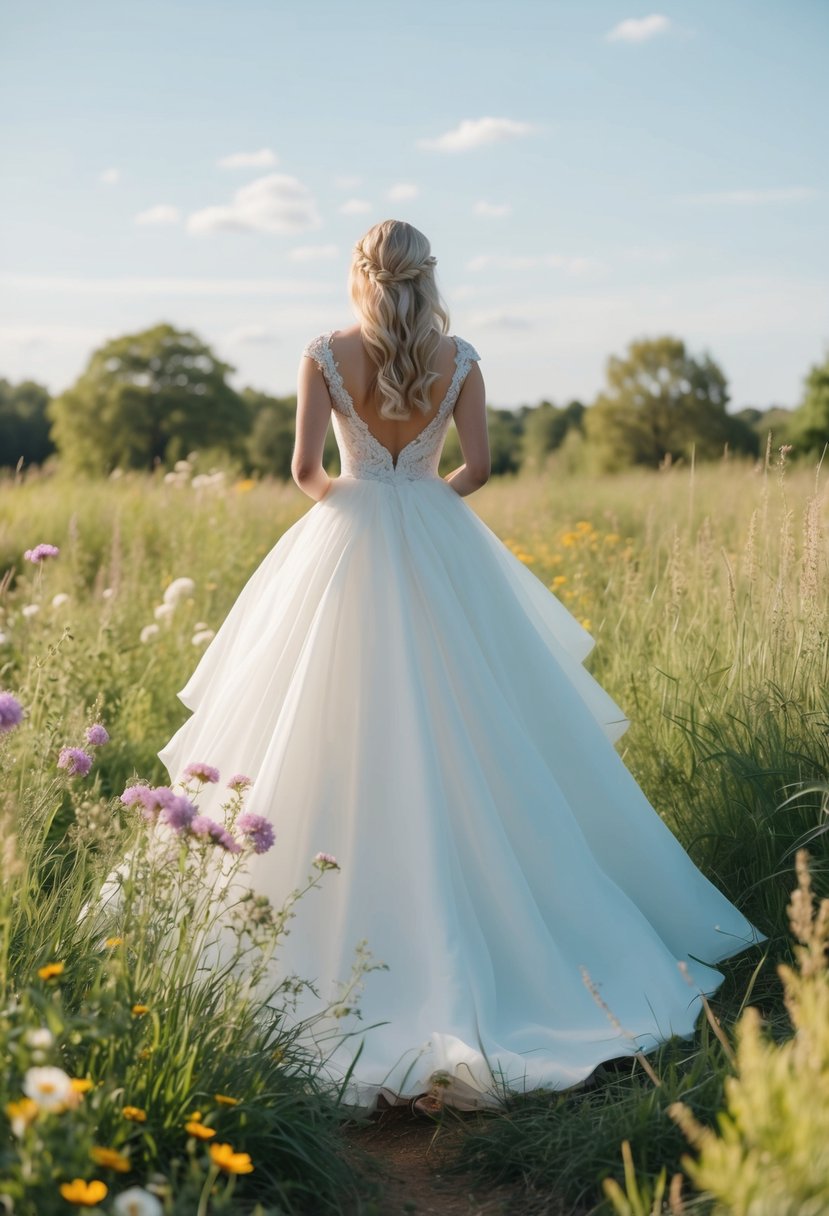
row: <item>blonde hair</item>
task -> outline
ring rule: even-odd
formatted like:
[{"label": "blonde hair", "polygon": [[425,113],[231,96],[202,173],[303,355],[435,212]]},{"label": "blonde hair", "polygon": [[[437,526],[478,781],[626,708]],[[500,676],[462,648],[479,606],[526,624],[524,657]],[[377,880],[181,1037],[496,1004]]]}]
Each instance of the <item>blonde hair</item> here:
[{"label": "blonde hair", "polygon": [[409,418],[413,407],[419,407],[425,414],[433,409],[428,390],[441,373],[431,368],[440,345],[440,337],[449,331],[449,312],[440,295],[433,270],[437,259],[431,255],[429,242],[423,233],[404,221],[384,220],[371,227],[354,247],[349,279],[349,294],[361,321],[362,336],[377,370],[369,385],[369,395],[376,391],[380,396],[379,413],[388,419]]}]

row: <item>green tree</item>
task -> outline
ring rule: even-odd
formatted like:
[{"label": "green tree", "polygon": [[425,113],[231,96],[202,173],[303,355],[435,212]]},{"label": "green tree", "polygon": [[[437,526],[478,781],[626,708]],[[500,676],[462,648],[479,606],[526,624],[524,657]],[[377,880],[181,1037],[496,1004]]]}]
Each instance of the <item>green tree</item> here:
[{"label": "green tree", "polygon": [[52,437],[63,459],[74,469],[92,473],[109,473],[114,467],[146,469],[184,457],[190,451],[221,446],[233,458],[242,455],[251,420],[243,399],[225,380],[236,369],[218,359],[206,344],[193,333],[162,323],[146,330],[112,339],[92,353],[85,369],[74,385],[52,401],[48,411],[53,423]]},{"label": "green tree", "polygon": [[726,444],[748,442],[748,428],[735,424],[725,409],[729,400],[725,375],[709,355],[696,358],[687,353],[684,342],[672,336],[632,341],[625,357],[610,356],[606,367],[607,387],[585,414],[586,435],[599,452],[601,468],[613,469],[635,464],[658,466],[668,455],[673,459],[689,455],[693,444],[697,457],[713,457],[721,454]]},{"label": "green tree", "polygon": [[49,435],[49,421],[47,413],[50,397],[48,388],[32,380],[27,380],[14,385],[7,380],[0,378],[0,466],[16,466],[21,459],[27,464],[41,464],[55,449]]},{"label": "green tree", "polygon": [[522,464],[538,467],[542,465],[547,454],[560,448],[571,428],[580,429],[585,408],[581,402],[574,400],[564,407],[555,406],[551,401],[543,400],[538,406],[527,408],[523,416],[522,453]]},{"label": "green tree", "polygon": [[804,393],[801,403],[793,414],[791,426],[791,440],[798,450],[822,452],[824,447],[829,441],[829,349],[826,355],[822,363],[813,366],[806,377]]}]

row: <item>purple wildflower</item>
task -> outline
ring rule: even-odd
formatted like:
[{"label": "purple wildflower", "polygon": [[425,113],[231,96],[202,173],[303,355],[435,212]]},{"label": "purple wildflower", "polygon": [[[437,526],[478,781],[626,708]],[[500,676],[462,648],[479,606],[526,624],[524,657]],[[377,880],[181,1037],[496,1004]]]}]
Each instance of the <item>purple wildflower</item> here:
[{"label": "purple wildflower", "polygon": [[252,785],[252,779],[246,775],[240,774],[235,774],[227,783],[227,788],[237,792],[241,792]]},{"label": "purple wildflower", "polygon": [[25,551],[24,558],[29,561],[38,564],[48,557],[57,557],[60,551],[58,547],[48,543],[40,543],[33,548]]},{"label": "purple wildflower", "polygon": [[166,824],[175,832],[179,834],[189,827],[192,821],[197,814],[197,809],[184,795],[176,795],[165,800],[163,807],[158,817],[158,822]]},{"label": "purple wildflower", "polygon": [[95,723],[87,728],[86,735],[86,741],[91,745],[96,746],[105,744],[109,741],[110,737],[105,727],[99,723]]},{"label": "purple wildflower", "polygon": [[263,816],[250,812],[246,812],[240,816],[236,822],[236,826],[251,842],[256,853],[263,853],[269,850],[274,844],[275,834],[272,824]]},{"label": "purple wildflower", "polygon": [[92,756],[82,748],[68,747],[63,747],[57,760],[58,767],[67,769],[69,774],[85,776],[89,773],[93,760]]},{"label": "purple wildflower", "polygon": [[334,856],[328,853],[320,852],[315,855],[313,861],[316,866],[322,870],[329,869],[340,869],[339,864]]},{"label": "purple wildflower", "polygon": [[233,837],[224,826],[207,816],[203,815],[196,815],[190,822],[190,830],[194,835],[204,838],[209,837],[216,843],[231,853],[238,853],[242,851],[242,847]]},{"label": "purple wildflower", "polygon": [[121,796],[122,804],[133,806],[140,803],[140,812],[143,818],[149,821],[153,821],[157,818],[160,811],[167,806],[177,796],[171,788],[163,786],[154,787],[144,784],[138,784],[127,787]]},{"label": "purple wildflower", "polygon": [[0,734],[10,731],[22,722],[23,714],[22,706],[10,692],[0,692]]},{"label": "purple wildflower", "polygon": [[183,771],[185,777],[193,777],[202,783],[215,783],[219,781],[220,774],[218,769],[207,764],[198,762],[189,764]]}]

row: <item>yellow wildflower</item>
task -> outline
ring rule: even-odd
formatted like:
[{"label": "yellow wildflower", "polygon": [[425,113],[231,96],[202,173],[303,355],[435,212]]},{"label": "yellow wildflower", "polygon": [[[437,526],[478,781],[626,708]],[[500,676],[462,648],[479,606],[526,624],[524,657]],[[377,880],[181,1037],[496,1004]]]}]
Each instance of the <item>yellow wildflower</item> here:
[{"label": "yellow wildflower", "polygon": [[198,1139],[205,1140],[209,1139],[216,1135],[216,1130],[211,1128],[199,1121],[190,1121],[185,1124],[185,1130],[191,1135]]},{"label": "yellow wildflower", "polygon": [[93,1086],[93,1081],[88,1078],[71,1078],[70,1082],[72,1089],[78,1093],[88,1092]]},{"label": "yellow wildflower", "polygon": [[119,1172],[129,1172],[131,1167],[129,1158],[118,1150],[101,1146],[93,1146],[90,1150],[90,1155],[96,1163],[113,1169]]},{"label": "yellow wildflower", "polygon": [[185,1120],[194,1121],[194,1122],[202,1120],[202,1112],[197,1110],[193,1112],[188,1116],[185,1116]]},{"label": "yellow wildflower", "polygon": [[8,1102],[5,1106],[5,1112],[10,1121],[13,1134],[21,1138],[27,1127],[37,1116],[40,1108],[37,1102],[32,1098],[25,1096],[19,1100]]},{"label": "yellow wildflower", "polygon": [[235,484],[234,488],[236,492],[242,493],[250,491],[256,484],[253,479],[248,478],[240,481]]},{"label": "yellow wildflower", "polygon": [[63,973],[64,969],[64,962],[53,962],[40,967],[37,973],[40,978],[44,979],[48,979]]},{"label": "yellow wildflower", "polygon": [[242,1152],[234,1152],[231,1145],[226,1143],[211,1145],[209,1150],[212,1161],[224,1171],[231,1174],[239,1174],[252,1172],[254,1168],[251,1162],[249,1154]]},{"label": "yellow wildflower", "polygon": [[556,575],[552,581],[552,586],[560,586],[564,585],[567,581],[567,576],[563,575]]},{"label": "yellow wildflower", "polygon": [[108,947],[116,947],[123,944],[123,937],[117,936],[112,937],[105,938],[105,945]]},{"label": "yellow wildflower", "polygon": [[140,1016],[149,1012],[149,1006],[144,1004],[133,1004],[131,1011],[134,1016]]},{"label": "yellow wildflower", "polygon": [[605,535],[604,539],[604,543],[610,545],[614,545],[618,543],[621,538],[618,533],[610,532]]},{"label": "yellow wildflower", "polygon": [[589,618],[585,618],[580,621],[581,625],[584,629],[589,631],[591,627],[591,622]]},{"label": "yellow wildflower", "polygon": [[145,1122],[147,1118],[146,1112],[141,1108],[135,1106],[127,1105],[122,1108],[122,1116],[132,1121],[139,1122]]},{"label": "yellow wildflower", "polygon": [[80,1178],[75,1178],[72,1182],[60,1184],[60,1194],[67,1202],[80,1206],[90,1207],[95,1206],[105,1198],[108,1192],[108,1188],[104,1182],[96,1179],[88,1182]]},{"label": "yellow wildflower", "polygon": [[214,1098],[219,1104],[232,1106],[238,1104],[239,1099],[235,1098],[219,1093],[215,1093]]}]

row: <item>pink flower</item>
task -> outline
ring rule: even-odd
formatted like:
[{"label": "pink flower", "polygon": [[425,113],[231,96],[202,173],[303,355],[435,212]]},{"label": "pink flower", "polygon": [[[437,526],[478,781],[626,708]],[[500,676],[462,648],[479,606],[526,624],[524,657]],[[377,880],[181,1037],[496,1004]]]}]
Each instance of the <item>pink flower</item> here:
[{"label": "pink flower", "polygon": [[203,783],[214,783],[218,782],[220,777],[219,770],[214,767],[204,763],[197,762],[189,764],[183,771],[185,777],[192,777]]},{"label": "pink flower", "polygon": [[58,547],[48,543],[40,543],[32,549],[29,549],[24,552],[24,558],[36,564],[40,564],[46,557],[57,557],[59,553]]},{"label": "pink flower", "polygon": [[252,779],[246,775],[240,774],[235,774],[227,783],[227,788],[237,792],[241,792],[252,785]]},{"label": "pink flower", "polygon": [[250,840],[256,853],[260,854],[269,850],[274,845],[275,833],[272,824],[263,816],[250,812],[246,812],[240,816],[236,822],[237,829]]},{"label": "pink flower", "polygon": [[86,741],[90,744],[96,746],[106,744],[110,737],[105,727],[101,723],[96,723],[87,728],[86,735]]},{"label": "pink flower", "polygon": [[316,854],[313,860],[314,864],[321,870],[332,869],[341,869],[335,857],[327,853],[321,852]]}]

